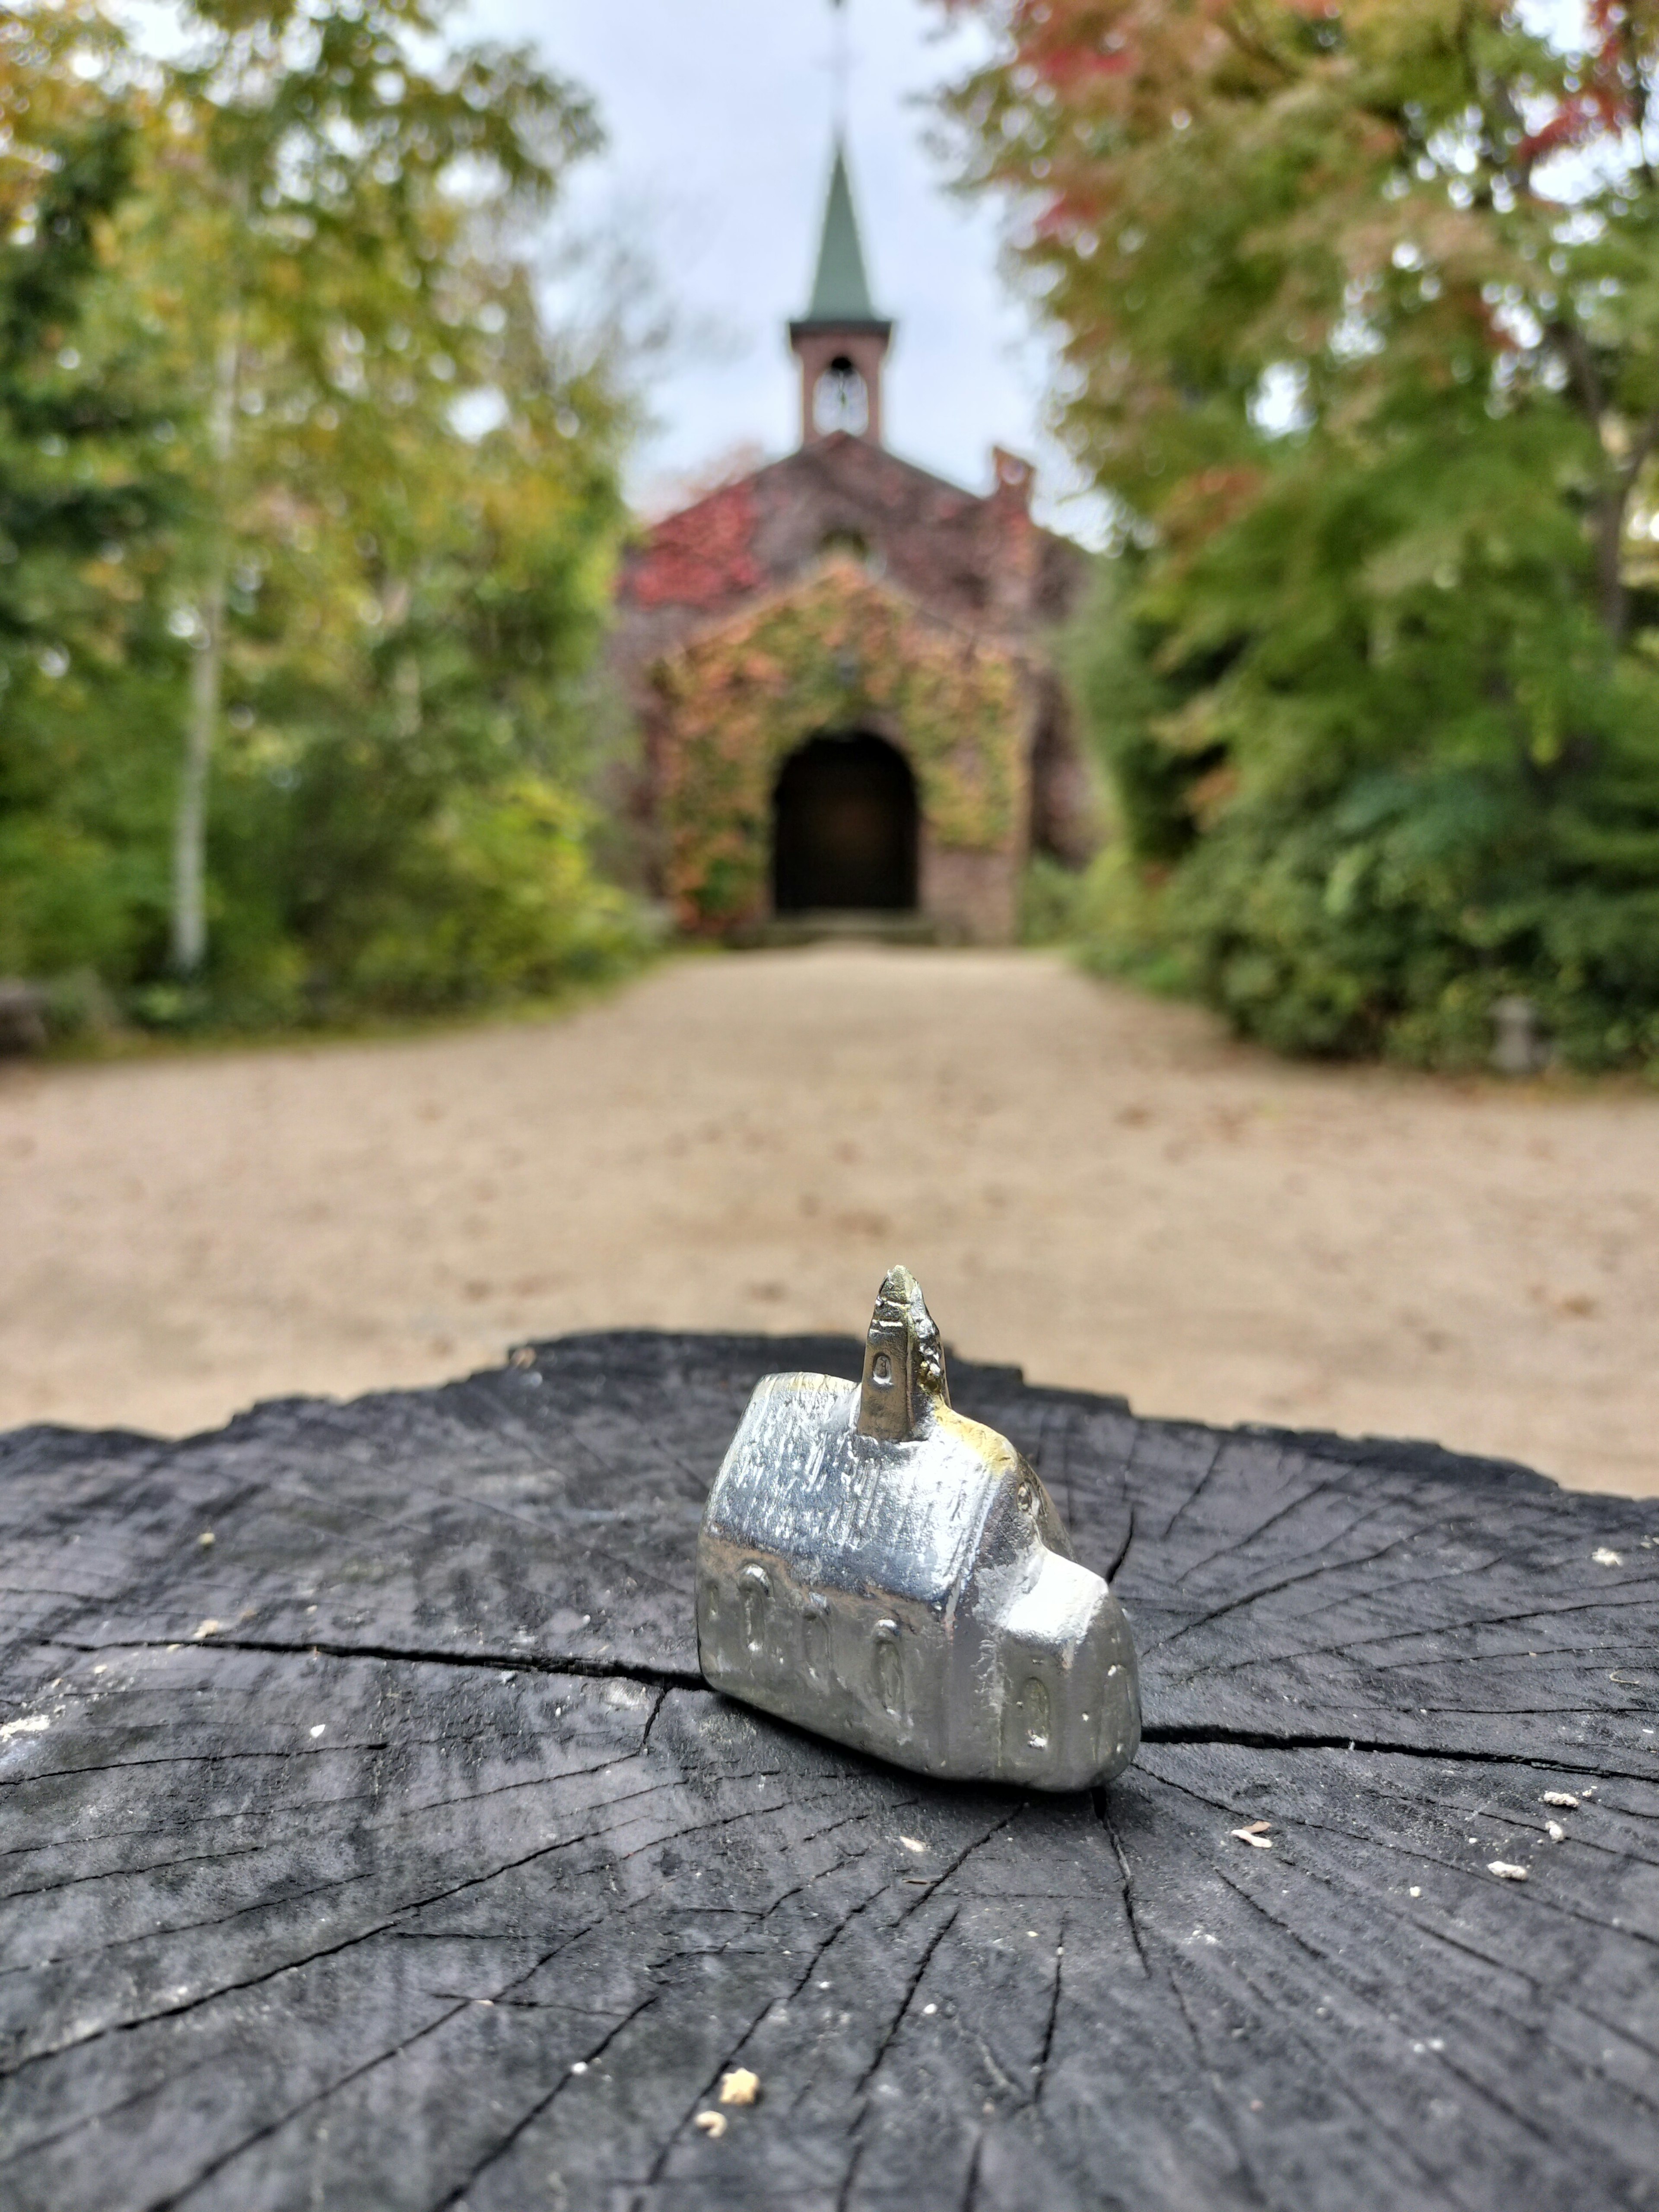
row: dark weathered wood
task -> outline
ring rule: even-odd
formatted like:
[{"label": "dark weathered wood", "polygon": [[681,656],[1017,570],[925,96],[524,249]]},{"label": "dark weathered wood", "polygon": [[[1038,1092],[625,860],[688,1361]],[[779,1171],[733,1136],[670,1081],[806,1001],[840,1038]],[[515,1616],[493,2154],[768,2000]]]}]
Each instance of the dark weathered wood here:
[{"label": "dark weathered wood", "polygon": [[[703,1492],[756,1375],[780,1364],[858,1371],[850,1343],[618,1335],[561,1341],[521,1365],[429,1394],[271,1405],[187,1443],[33,1430],[0,1444],[0,2201],[12,2212],[141,2208],[902,2207],[1522,2211],[1659,2205],[1659,1506],[1563,1493],[1535,1475],[1418,1447],[1137,1422],[1120,1403],[1023,1386],[1012,1370],[957,1369],[957,1402],[1014,1435],[1051,1483],[1085,1559],[1115,1574],[1144,1652],[1148,1741],[1132,1773],[1092,1802],[929,1786],[719,1701],[696,1678],[690,1565]],[[733,2064],[760,2075],[763,2098],[712,2140],[693,2124]],[[1255,1850],[1228,1832],[1265,1818],[1274,1848]],[[1544,1790],[1589,1789],[1579,1810],[1551,1812]]]}]

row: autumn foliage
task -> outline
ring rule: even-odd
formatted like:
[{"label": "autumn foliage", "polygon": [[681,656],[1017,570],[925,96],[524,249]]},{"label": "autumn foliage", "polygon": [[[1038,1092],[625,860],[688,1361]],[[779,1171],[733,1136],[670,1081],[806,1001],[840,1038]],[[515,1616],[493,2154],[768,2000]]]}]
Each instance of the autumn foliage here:
[{"label": "autumn foliage", "polygon": [[1590,1065],[1659,1060],[1659,177],[1651,100],[1659,66],[1659,9],[1646,0],[1591,0],[1581,21],[1491,0],[1021,0],[978,9],[1001,31],[1001,52],[950,97],[966,180],[1004,196],[1014,252],[1060,346],[1057,424],[1114,505],[1120,546],[1079,653],[1127,830],[1104,898],[1097,951],[1213,997],[1244,1027],[1288,1047],[1458,1060],[1486,1052],[1492,1002],[1517,990],[1537,1000],[1566,1056]]}]

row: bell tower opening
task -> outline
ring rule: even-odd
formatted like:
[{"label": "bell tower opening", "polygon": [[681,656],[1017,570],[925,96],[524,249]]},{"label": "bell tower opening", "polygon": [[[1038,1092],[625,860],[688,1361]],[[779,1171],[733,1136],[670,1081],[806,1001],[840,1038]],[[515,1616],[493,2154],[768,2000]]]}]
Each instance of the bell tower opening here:
[{"label": "bell tower opening", "polygon": [[840,430],[860,437],[866,434],[870,418],[869,392],[864,380],[850,356],[842,353],[832,358],[819,377],[813,395],[813,426],[821,437]]},{"label": "bell tower opening", "polygon": [[878,735],[861,733],[811,738],[787,758],[777,780],[773,803],[773,908],[777,915],[831,911],[913,912],[917,906],[919,806],[914,775],[901,751]]}]

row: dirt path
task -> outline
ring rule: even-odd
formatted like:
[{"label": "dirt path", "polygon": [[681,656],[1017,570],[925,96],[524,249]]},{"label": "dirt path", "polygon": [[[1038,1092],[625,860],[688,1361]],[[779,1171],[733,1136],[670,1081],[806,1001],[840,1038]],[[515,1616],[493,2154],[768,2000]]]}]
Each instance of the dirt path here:
[{"label": "dirt path", "polygon": [[562,1020],[390,1043],[258,1052],[0,1074],[0,1426],[41,1418],[184,1431],[264,1395],[425,1382],[495,1360],[513,1340],[602,1325],[856,1329],[893,1258],[917,1269],[949,1338],[966,1353],[1023,1364],[1032,1378],[1124,1392],[1145,1412],[1418,1436],[1527,1460],[1574,1483],[1659,1495],[1659,1097],[1454,1085],[1378,1073],[1290,1068],[1220,1038],[1206,1018],[1085,981],[1050,955],[825,950],[676,962],[621,996]]}]

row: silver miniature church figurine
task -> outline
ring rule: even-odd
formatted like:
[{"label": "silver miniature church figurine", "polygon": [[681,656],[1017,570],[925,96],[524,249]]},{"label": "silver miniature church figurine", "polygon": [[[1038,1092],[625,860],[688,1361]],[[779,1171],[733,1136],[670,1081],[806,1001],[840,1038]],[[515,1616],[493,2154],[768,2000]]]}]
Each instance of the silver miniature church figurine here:
[{"label": "silver miniature church figurine", "polygon": [[773,1375],[759,1382],[708,1496],[697,1545],[697,1617],[701,1666],[713,1687],[839,1741],[930,1775],[1073,1791],[1110,1780],[1133,1759],[1140,1735],[1138,1666],[1127,1621],[1103,1579],[1079,1565],[1045,1487],[1007,1439],[951,1408],[940,1334],[908,1270],[896,1267],[884,1280],[868,1333],[861,1386],[811,1372]]}]

